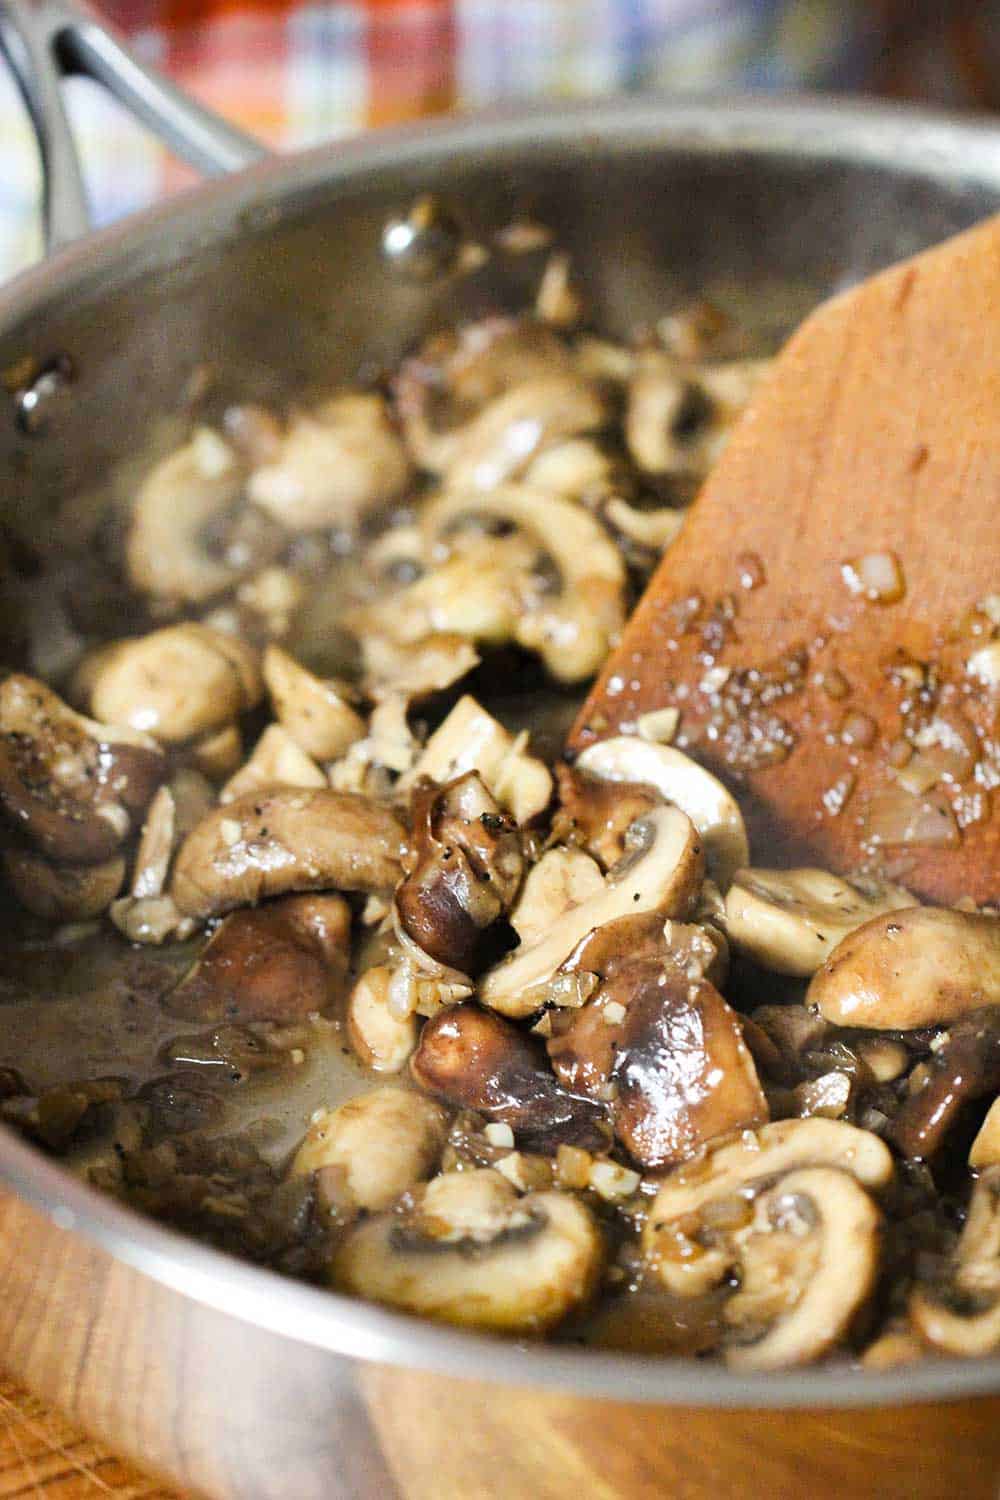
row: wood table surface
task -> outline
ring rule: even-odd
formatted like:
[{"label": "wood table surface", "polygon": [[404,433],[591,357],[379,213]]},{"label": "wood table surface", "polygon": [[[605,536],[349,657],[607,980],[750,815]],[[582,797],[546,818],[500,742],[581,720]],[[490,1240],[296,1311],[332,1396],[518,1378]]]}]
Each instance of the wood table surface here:
[{"label": "wood table surface", "polygon": [[103,1500],[184,1500],[176,1491],[167,1490],[109,1452],[106,1448],[87,1437],[60,1415],[0,1373],[0,1500]]}]

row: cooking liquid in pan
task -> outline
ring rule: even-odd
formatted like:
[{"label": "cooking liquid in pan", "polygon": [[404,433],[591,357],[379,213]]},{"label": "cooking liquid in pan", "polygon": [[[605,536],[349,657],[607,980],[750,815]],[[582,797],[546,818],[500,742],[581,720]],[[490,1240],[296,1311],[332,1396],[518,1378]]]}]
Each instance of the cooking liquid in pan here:
[{"label": "cooking liquid in pan", "polygon": [[[533,311],[440,334],[376,387],[306,411],[232,410],[219,430],[200,429],[137,490],[124,519],[55,590],[38,589],[33,559],[11,546],[8,605],[28,621],[17,661],[91,717],[153,734],[166,749],[173,827],[159,881],[143,887],[134,837],[114,914],[28,914],[13,894],[44,867],[69,865],[35,834],[16,753],[4,773],[11,893],[0,970],[0,1115],[104,1189],[210,1241],[279,1269],[451,1321],[648,1351],[718,1354],[743,1367],[861,1356],[868,1364],[984,1348],[1000,1273],[991,1245],[1000,1146],[985,1126],[971,1176],[965,1155],[1000,1084],[1000,962],[972,913],[952,917],[984,980],[977,1005],[908,1019],[889,994],[865,1031],[804,1008],[807,983],[836,939],[807,952],[819,921],[847,935],[867,918],[901,931],[914,919],[909,896],[869,873],[856,887],[736,880],[740,913],[719,894],[747,858],[721,787],[704,829],[682,815],[707,787],[688,766],[683,721],[632,725],[644,758],[563,770],[552,801],[547,778],[592,675],[766,365],[751,355],[738,323],[707,304],[676,310],[625,347],[580,332],[583,307],[566,261],[552,254]],[[402,805],[411,824],[399,893],[347,883],[354,935],[348,973],[329,980],[330,1003],[304,1014],[212,1003],[191,981],[192,964],[254,907],[232,884],[225,846],[267,866],[275,834],[260,821],[303,811],[266,800],[289,782],[299,800],[334,792]],[[426,1140],[387,1137],[390,1185],[357,1181],[336,1151],[335,1105],[389,1087],[427,1098]],[[632,881],[638,910],[614,908],[603,954],[570,945],[508,987],[505,976],[582,904]],[[94,652],[126,619],[132,642],[192,619],[207,631],[134,674]],[[249,643],[232,713],[215,718],[184,662],[218,658],[220,636]],[[174,909],[186,833],[215,817],[221,886]],[[26,728],[23,678],[8,679],[0,726],[18,754],[50,733],[50,705]],[[825,1333],[810,1317],[810,1299],[844,1249],[854,1285],[832,1286]],[[539,912],[517,908],[524,880],[555,852],[562,864]],[[315,969],[333,907],[293,939]],[[453,735],[431,785],[418,780],[430,734]],[[264,896],[326,887],[308,863],[296,883],[258,886]],[[669,838],[679,853],[650,895],[648,865]],[[987,600],[970,628],[987,650],[1000,626]],[[919,1116],[922,1087],[940,1094],[948,1131]],[[238,772],[247,798],[217,811],[219,791]],[[766,559],[743,558],[746,588],[766,585]],[[357,1127],[368,1146],[393,1117],[390,1107]],[[468,751],[494,715],[492,760]],[[273,658],[263,691],[258,657],[269,641],[290,656]],[[163,540],[185,526],[192,556],[174,556]],[[650,790],[659,756],[677,787]],[[677,628],[705,628],[701,600]],[[853,1245],[838,1247],[837,1224],[852,1224]],[[448,884],[457,847],[466,883]],[[332,720],[326,678],[356,685],[337,689]],[[337,745],[336,716],[357,728]],[[371,974],[367,1010],[352,997]]]}]

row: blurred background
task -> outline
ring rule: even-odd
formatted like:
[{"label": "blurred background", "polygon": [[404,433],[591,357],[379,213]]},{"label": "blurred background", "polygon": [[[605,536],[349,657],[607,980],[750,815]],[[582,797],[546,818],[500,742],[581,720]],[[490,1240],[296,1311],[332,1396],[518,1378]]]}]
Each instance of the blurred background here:
[{"label": "blurred background", "polygon": [[[1000,0],[257,0],[101,0],[100,11],[125,33],[140,54],[210,106],[278,148],[340,137],[369,127],[512,100],[655,89],[689,93],[728,89],[853,91],[979,110],[1000,108]],[[67,86],[69,109],[78,133],[95,216],[103,224],[186,184],[191,178],[94,86],[76,79]],[[0,64],[0,279],[39,255],[37,154],[19,98]]]}]

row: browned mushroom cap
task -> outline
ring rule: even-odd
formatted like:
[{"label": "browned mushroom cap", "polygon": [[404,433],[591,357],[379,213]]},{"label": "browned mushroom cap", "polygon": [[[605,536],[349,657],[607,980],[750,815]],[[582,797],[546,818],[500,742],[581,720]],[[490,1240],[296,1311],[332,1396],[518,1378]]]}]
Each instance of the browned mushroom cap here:
[{"label": "browned mushroom cap", "polygon": [[711,984],[704,980],[692,982],[683,970],[667,961],[649,958],[623,964],[582,1010],[560,1015],[547,1049],[557,1076],[566,1087],[590,1095],[606,1095],[609,1085],[617,1086],[612,1109],[616,1134],[640,1166],[657,1169],[684,1161],[715,1137],[736,1129],[757,1127],[769,1120],[768,1108],[738,1018]]},{"label": "browned mushroom cap", "polygon": [[327,789],[307,790],[280,788],[264,793],[250,793],[209,813],[185,840],[176,857],[171,894],[182,914],[203,919],[275,895],[308,890],[374,891],[390,889],[398,879],[406,832],[394,813],[368,798]]},{"label": "browned mushroom cap", "polygon": [[143,811],[166,772],[166,761],[154,743],[141,735],[104,726],[75,713],[40,681],[16,673],[0,684],[0,809],[10,824],[45,856],[55,861],[99,862],[110,858],[131,833],[135,817]]},{"label": "browned mushroom cap", "polygon": [[806,1001],[835,1025],[905,1031],[949,1022],[963,1013],[1000,1003],[1000,918],[950,909],[912,907],[878,916],[844,937],[812,979]]},{"label": "browned mushroom cap", "polygon": [[927,1082],[906,1100],[891,1124],[890,1135],[902,1153],[909,1157],[928,1159],[939,1152],[959,1115],[970,1102],[1000,1089],[1000,1007],[989,1007],[962,1017],[952,1026],[944,1043],[927,1061]]},{"label": "browned mushroom cap", "polygon": [[164,1006],[173,1014],[200,1021],[234,1020],[287,1022],[328,1010],[343,991],[350,959],[350,909],[342,897],[335,895],[303,895],[284,898],[260,907],[234,912],[222,921],[196,963],[167,998]]},{"label": "browned mushroom cap", "polygon": [[569,1092],[560,1087],[536,1044],[515,1026],[470,1001],[445,1010],[426,1023],[410,1066],[414,1077],[425,1089],[454,1105],[475,1110],[511,1128],[529,1150],[551,1152],[560,1143],[600,1150],[609,1143],[602,1105]]},{"label": "browned mushroom cap", "polygon": [[556,769],[557,785],[561,806],[554,820],[554,836],[562,842],[579,842],[608,870],[623,856],[625,835],[630,825],[664,800],[652,788],[628,783],[614,782],[587,775],[561,763]]},{"label": "browned mushroom cap", "polygon": [[98,916],[107,909],[120,890],[125,876],[126,863],[123,854],[113,855],[107,860],[85,865],[55,864],[31,850],[11,848],[3,853],[4,873],[19,902],[28,910],[45,919],[57,922],[84,921]]},{"label": "browned mushroom cap", "polygon": [[442,788],[426,783],[414,795],[412,843],[414,867],[395,895],[401,927],[433,959],[466,973],[474,973],[498,957],[504,935],[496,926],[514,901],[524,865],[516,824],[504,814],[476,772],[471,772]]}]

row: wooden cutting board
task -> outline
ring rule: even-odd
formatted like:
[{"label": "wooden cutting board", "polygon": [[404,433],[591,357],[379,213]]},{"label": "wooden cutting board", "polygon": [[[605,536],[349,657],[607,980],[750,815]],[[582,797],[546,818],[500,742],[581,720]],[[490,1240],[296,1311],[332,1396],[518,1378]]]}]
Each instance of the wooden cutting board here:
[{"label": "wooden cutting board", "polygon": [[175,1491],[168,1491],[112,1455],[108,1450],[83,1435],[64,1418],[0,1374],[0,1500],[132,1500],[183,1500]]}]

